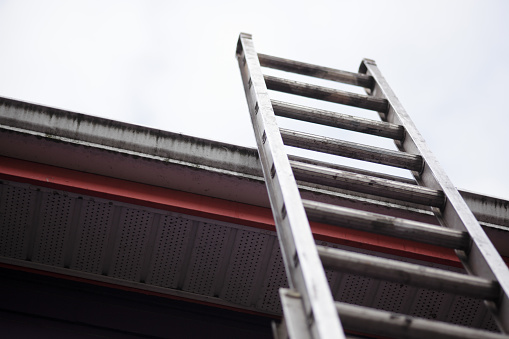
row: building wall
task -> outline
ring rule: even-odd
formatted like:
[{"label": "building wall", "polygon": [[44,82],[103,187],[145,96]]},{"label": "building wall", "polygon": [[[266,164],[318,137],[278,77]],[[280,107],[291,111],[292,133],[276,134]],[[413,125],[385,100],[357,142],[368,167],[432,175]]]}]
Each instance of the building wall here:
[{"label": "building wall", "polygon": [[11,269],[3,267],[0,271],[0,327],[4,338],[126,338],[272,338],[270,324],[273,318],[177,300],[159,296],[146,294],[105,286],[101,286],[42,274]]}]

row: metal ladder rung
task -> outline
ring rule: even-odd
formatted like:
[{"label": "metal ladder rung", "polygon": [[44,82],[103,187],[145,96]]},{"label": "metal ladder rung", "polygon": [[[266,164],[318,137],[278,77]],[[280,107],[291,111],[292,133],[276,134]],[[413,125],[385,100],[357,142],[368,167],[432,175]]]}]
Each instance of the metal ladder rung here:
[{"label": "metal ladder rung", "polygon": [[311,221],[323,223],[377,234],[390,236],[443,247],[462,250],[467,250],[469,245],[470,240],[468,233],[449,229],[443,227],[415,221],[370,212],[303,199],[303,204],[308,217]]},{"label": "metal ladder rung", "polygon": [[372,77],[361,73],[356,73],[334,69],[332,68],[314,65],[306,63],[268,55],[259,53],[258,56],[261,66],[299,74],[335,81],[342,83],[354,85],[367,88],[372,88],[374,81]]},{"label": "metal ladder rung", "polygon": [[397,151],[345,141],[337,139],[319,136],[311,134],[280,128],[281,136],[285,145],[342,156],[365,161],[396,167],[407,169],[420,172],[423,166],[423,161],[421,156]]},{"label": "metal ladder rung", "polygon": [[408,184],[346,171],[327,168],[315,165],[290,160],[293,172],[297,180],[322,185],[363,193],[419,204],[436,207],[442,207],[445,203],[443,192],[436,190],[416,185]]},{"label": "metal ladder rung", "polygon": [[404,130],[402,126],[386,122],[367,119],[320,109],[287,103],[276,100],[271,100],[273,109],[276,115],[293,119],[325,125],[382,137],[390,138],[396,140],[402,140],[404,136]]},{"label": "metal ladder rung", "polygon": [[497,300],[500,296],[500,289],[498,283],[494,281],[478,277],[399,261],[322,246],[317,246],[319,255],[325,268],[334,269],[344,272],[408,285],[436,290],[443,292],[481,299],[490,300]]},{"label": "metal ladder rung", "polygon": [[481,338],[488,339],[508,339],[509,336],[503,334],[432,320],[425,319],[391,312],[378,310],[366,307],[339,302],[335,302],[335,306],[344,327],[352,331],[387,336],[391,338],[420,339],[477,339]]},{"label": "metal ladder rung", "polygon": [[331,169],[335,169],[360,174],[371,176],[373,177],[385,179],[417,186],[416,180],[398,176],[376,172],[348,166],[317,160],[294,155],[288,155],[289,160],[291,160],[314,165],[323,167]]},{"label": "metal ladder rung", "polygon": [[265,82],[268,89],[306,97],[326,101],[372,110],[380,112],[386,113],[388,109],[388,103],[386,99],[381,99],[340,90],[305,83],[281,78],[267,75],[264,75]]}]

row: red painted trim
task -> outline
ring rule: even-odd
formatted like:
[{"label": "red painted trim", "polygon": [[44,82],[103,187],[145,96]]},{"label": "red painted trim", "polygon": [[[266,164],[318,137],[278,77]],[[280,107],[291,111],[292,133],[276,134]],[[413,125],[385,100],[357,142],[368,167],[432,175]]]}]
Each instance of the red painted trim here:
[{"label": "red painted trim", "polygon": [[[0,156],[0,178],[61,190],[175,212],[275,231],[274,223],[270,209],[201,195],[114,178],[11,158]],[[317,223],[311,223],[313,233],[317,239],[344,245],[448,265],[460,267],[460,262],[452,250],[431,245],[353,230]],[[509,258],[503,259],[509,264]]]}]

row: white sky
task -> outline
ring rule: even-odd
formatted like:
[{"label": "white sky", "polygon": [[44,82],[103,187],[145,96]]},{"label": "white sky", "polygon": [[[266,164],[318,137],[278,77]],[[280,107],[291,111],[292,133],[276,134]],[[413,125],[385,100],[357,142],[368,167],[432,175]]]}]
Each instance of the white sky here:
[{"label": "white sky", "polygon": [[[247,146],[255,145],[237,64],[234,56],[237,38],[241,31],[253,34],[256,48],[260,52],[355,72],[363,57],[374,59],[456,186],[465,189],[509,199],[509,182],[506,178],[508,165],[509,119],[507,84],[509,77],[509,2],[504,1],[282,1],[8,1],[0,1],[0,95],[17,99],[190,135]],[[346,112],[339,105],[338,112]]]}]

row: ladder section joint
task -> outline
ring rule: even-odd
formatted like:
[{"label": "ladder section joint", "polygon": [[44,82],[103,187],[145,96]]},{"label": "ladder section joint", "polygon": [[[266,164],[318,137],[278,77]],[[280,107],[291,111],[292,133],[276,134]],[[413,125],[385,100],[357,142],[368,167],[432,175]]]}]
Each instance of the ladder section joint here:
[{"label": "ladder section joint", "polygon": [[281,304],[283,311],[284,317],[279,325],[276,325],[273,332],[277,334],[276,339],[285,339],[289,338],[296,339],[307,339],[312,338],[311,328],[308,324],[308,318],[306,315],[301,294],[294,290],[282,288],[280,288],[279,292],[281,300]]}]

